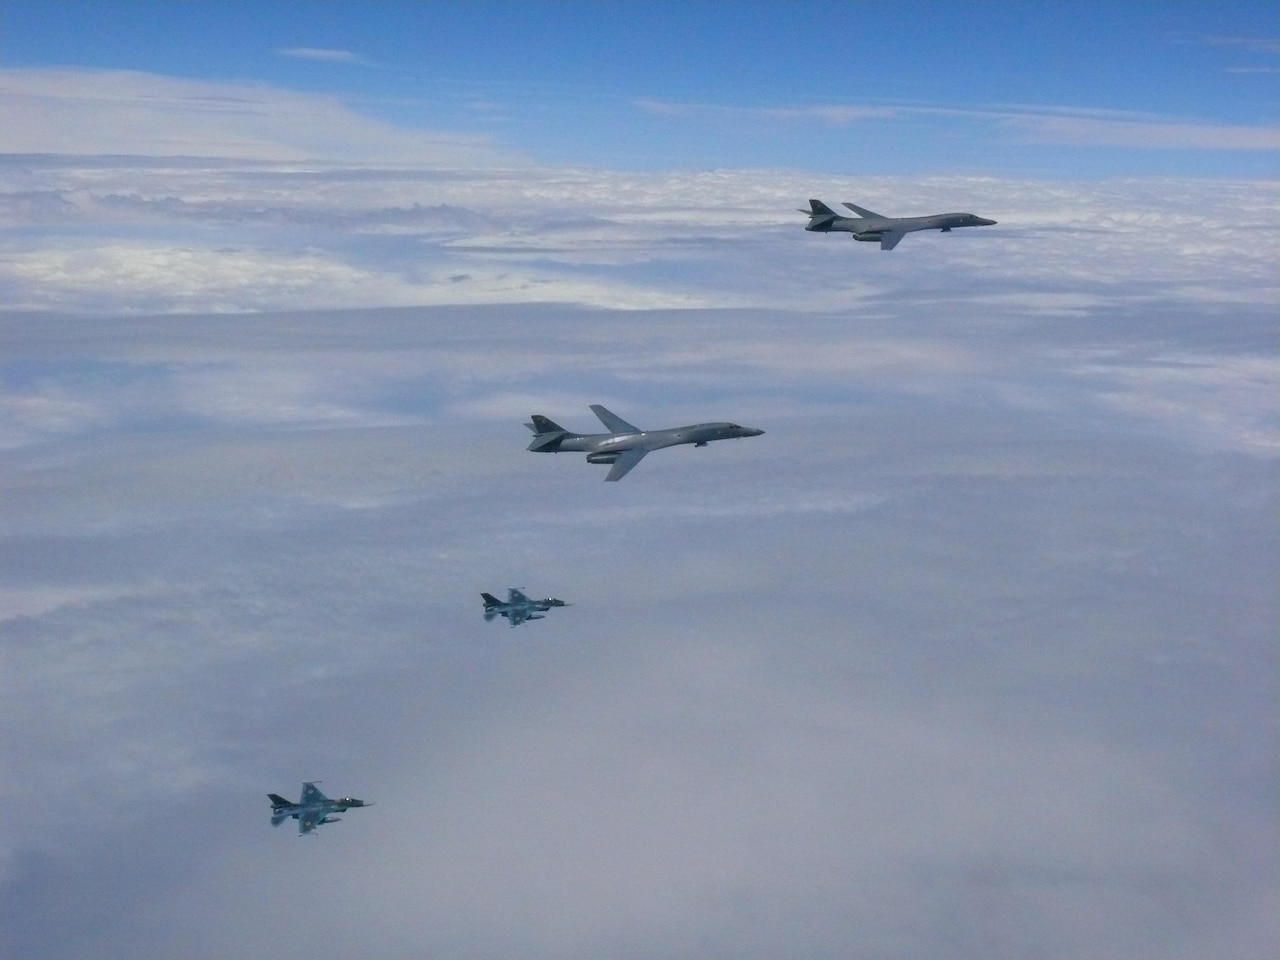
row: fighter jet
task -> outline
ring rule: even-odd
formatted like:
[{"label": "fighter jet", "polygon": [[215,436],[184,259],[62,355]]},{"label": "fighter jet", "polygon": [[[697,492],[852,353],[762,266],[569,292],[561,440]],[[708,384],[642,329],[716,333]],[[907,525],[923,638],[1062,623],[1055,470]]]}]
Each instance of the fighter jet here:
[{"label": "fighter jet", "polygon": [[892,250],[907,232],[929,230],[949,232],[954,228],[993,225],[997,222],[967,213],[951,213],[920,217],[898,218],[886,217],[851,203],[844,203],[857,217],[842,216],[817,199],[810,199],[808,210],[800,209],[811,218],[804,229],[813,232],[849,232],[855,240],[868,242],[879,241],[882,250]]},{"label": "fighter jet", "polygon": [[276,827],[290,817],[299,820],[299,836],[309,834],[320,825],[338,822],[342,819],[328,814],[344,812],[349,808],[370,806],[374,804],[350,797],[329,799],[315,786],[315,782],[304,782],[299,803],[293,803],[274,793],[268,794],[272,807],[271,824]]},{"label": "fighter jet", "polygon": [[506,618],[512,628],[528,620],[543,619],[546,611],[553,607],[561,607],[570,605],[559,599],[550,597],[539,600],[532,599],[516,588],[508,588],[508,600],[504,602],[488,593],[481,594],[484,605],[484,619],[489,622],[499,616]]},{"label": "fighter jet", "polygon": [[586,452],[588,463],[612,465],[605,481],[619,481],[650,451],[682,444],[692,444],[696,447],[704,447],[712,440],[759,436],[765,431],[725,422],[706,423],[654,431],[644,431],[615,415],[601,405],[593,404],[590,408],[610,432],[602,434],[582,434],[570,432],[544,416],[533,414],[527,426],[535,435],[527,449],[536,452],[552,452],[573,451]]}]

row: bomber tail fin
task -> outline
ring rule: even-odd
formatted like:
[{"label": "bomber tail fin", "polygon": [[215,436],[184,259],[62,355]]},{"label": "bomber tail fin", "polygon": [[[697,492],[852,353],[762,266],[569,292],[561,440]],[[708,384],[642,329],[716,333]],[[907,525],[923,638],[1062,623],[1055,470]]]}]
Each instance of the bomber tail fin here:
[{"label": "bomber tail fin", "polygon": [[532,414],[530,423],[525,424],[530,430],[536,434],[554,433],[558,432],[563,433],[569,432],[558,424],[546,417],[539,414]]},{"label": "bomber tail fin", "polygon": [[542,452],[556,452],[561,441],[565,438],[573,435],[558,424],[546,417],[538,414],[531,414],[531,421],[525,424],[535,435],[527,449],[531,451]]},{"label": "bomber tail fin", "polygon": [[828,231],[832,222],[841,216],[818,199],[810,198],[809,203],[809,209],[800,209],[800,212],[807,214],[810,218],[805,230],[821,232]]}]

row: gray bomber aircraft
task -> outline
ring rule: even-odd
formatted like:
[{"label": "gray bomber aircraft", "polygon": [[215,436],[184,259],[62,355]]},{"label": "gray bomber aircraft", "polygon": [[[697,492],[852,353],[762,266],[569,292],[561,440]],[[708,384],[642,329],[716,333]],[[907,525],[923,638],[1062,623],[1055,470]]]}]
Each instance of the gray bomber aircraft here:
[{"label": "gray bomber aircraft", "polygon": [[610,432],[602,434],[583,434],[570,432],[544,416],[533,414],[527,426],[535,435],[527,449],[536,452],[555,452],[569,451],[586,452],[588,463],[612,465],[605,481],[619,481],[650,451],[683,444],[702,447],[715,440],[759,436],[765,431],[725,422],[706,423],[653,431],[644,431],[615,415],[601,405],[593,404],[590,408]]},{"label": "gray bomber aircraft", "polygon": [[338,822],[342,819],[329,814],[344,812],[350,808],[370,806],[374,804],[350,797],[330,799],[315,786],[315,782],[304,782],[299,803],[295,804],[274,793],[268,794],[272,807],[271,824],[276,827],[291,817],[299,821],[299,836],[305,835],[316,829],[319,825]]},{"label": "gray bomber aircraft", "polygon": [[504,602],[488,593],[481,594],[484,605],[484,621],[491,621],[499,616],[506,618],[512,628],[528,620],[543,619],[546,611],[554,607],[562,607],[572,605],[553,597],[536,600],[529,597],[517,588],[508,588],[508,600]]},{"label": "gray bomber aircraft", "polygon": [[886,217],[850,203],[842,204],[858,215],[854,217],[844,216],[832,210],[820,200],[810,198],[808,210],[800,209],[811,218],[804,229],[813,232],[849,232],[855,240],[868,242],[879,241],[882,250],[892,250],[906,233],[927,230],[949,232],[954,228],[994,225],[996,221],[982,218],[970,213],[950,213],[919,217],[897,218]]}]

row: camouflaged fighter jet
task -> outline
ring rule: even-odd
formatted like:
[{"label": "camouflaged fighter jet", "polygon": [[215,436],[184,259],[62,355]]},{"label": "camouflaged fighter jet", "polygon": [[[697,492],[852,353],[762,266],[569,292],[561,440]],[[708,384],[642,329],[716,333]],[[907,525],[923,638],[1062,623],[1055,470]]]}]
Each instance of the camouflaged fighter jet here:
[{"label": "camouflaged fighter jet", "polygon": [[687,443],[701,448],[714,440],[759,436],[765,431],[725,422],[706,423],[654,431],[643,431],[612,413],[601,405],[593,404],[590,408],[610,432],[603,434],[581,434],[571,432],[543,416],[534,413],[526,426],[536,435],[527,449],[536,452],[555,452],[569,451],[586,452],[588,463],[612,465],[605,481],[619,481],[650,451]]},{"label": "camouflaged fighter jet", "polygon": [[526,621],[544,618],[545,612],[554,607],[562,607],[572,605],[553,597],[535,600],[527,596],[519,588],[508,588],[508,600],[504,603],[489,593],[481,593],[484,604],[484,618],[487,623],[499,616],[506,618],[512,628]]},{"label": "camouflaged fighter jet", "polygon": [[309,834],[320,825],[338,822],[342,819],[328,814],[343,812],[350,808],[374,805],[348,796],[334,800],[327,797],[315,786],[316,782],[303,782],[300,802],[295,804],[274,793],[268,794],[272,807],[271,824],[278,827],[286,819],[293,818],[299,820],[299,836]]},{"label": "camouflaged fighter jet", "polygon": [[810,199],[808,210],[800,209],[811,218],[804,229],[813,232],[849,232],[855,240],[868,242],[879,241],[882,250],[892,250],[907,232],[930,230],[949,232],[954,228],[993,225],[997,222],[967,213],[951,213],[920,217],[889,218],[847,202],[842,204],[855,213],[857,217],[842,216],[817,199]]}]

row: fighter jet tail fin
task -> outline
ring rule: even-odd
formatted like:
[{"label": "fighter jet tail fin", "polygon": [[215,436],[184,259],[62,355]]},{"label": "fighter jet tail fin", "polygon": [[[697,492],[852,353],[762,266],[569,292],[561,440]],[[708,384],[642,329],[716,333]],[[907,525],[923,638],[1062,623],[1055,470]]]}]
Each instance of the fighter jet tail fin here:
[{"label": "fighter jet tail fin", "polygon": [[294,806],[293,802],[273,793],[268,794],[269,799],[274,807],[290,807]]},{"label": "fighter jet tail fin", "polygon": [[498,605],[500,602],[496,597],[486,592],[481,592],[482,599],[486,608]]}]

